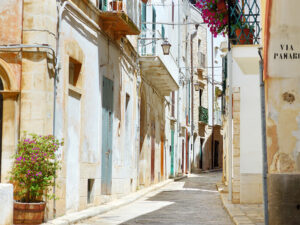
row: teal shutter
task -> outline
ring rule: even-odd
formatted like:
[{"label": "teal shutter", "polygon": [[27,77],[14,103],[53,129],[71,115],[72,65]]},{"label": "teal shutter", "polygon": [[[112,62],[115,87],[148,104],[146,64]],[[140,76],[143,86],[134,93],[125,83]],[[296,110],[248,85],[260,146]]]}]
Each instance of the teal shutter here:
[{"label": "teal shutter", "polygon": [[165,37],[165,29],[164,25],[162,25],[161,29],[161,33],[163,40]]},{"label": "teal shutter", "polygon": [[99,9],[103,11],[107,11],[107,0],[100,0],[99,3],[100,1]]},{"label": "teal shutter", "polygon": [[144,3],[142,3],[142,13],[141,11],[142,16],[141,14],[141,18],[142,26],[141,24],[142,31],[145,31],[147,26],[145,23],[146,21],[146,4]]},{"label": "teal shutter", "polygon": [[153,32],[152,36],[154,39],[152,43],[152,54],[155,55],[156,51],[156,39],[155,41],[156,35],[156,12],[155,7],[152,7],[152,34]]},{"label": "teal shutter", "polygon": [[[146,12],[147,7],[145,3],[142,3],[141,16],[141,29],[142,33],[141,37],[144,38],[146,37],[146,32],[145,34],[147,27],[146,20],[147,12],[146,14],[147,10]],[[146,51],[145,40],[141,40],[141,54],[144,55],[146,54]]]}]

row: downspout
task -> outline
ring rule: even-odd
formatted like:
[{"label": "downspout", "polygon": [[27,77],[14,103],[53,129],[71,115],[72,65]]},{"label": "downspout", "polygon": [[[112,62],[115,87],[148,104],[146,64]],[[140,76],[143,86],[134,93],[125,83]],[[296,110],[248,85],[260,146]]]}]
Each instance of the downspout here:
[{"label": "downspout", "polygon": [[[178,0],[178,50],[178,54],[177,58],[178,62],[177,61],[178,71],[178,75],[181,76],[180,64],[181,52],[181,45],[180,40],[181,42],[180,34],[181,36],[180,27],[181,29],[180,22],[180,0]],[[180,94],[179,96],[180,90],[180,83],[177,95],[177,138],[176,143],[177,141],[176,148],[176,156],[179,151],[179,147],[180,143],[179,141],[180,127],[180,109],[179,111],[180,103]],[[178,166],[176,162],[178,162],[176,157],[175,156],[175,151],[174,153],[174,174],[176,177],[176,174]],[[183,174],[183,171],[182,172]]]},{"label": "downspout", "polygon": [[232,201],[232,156],[233,158],[232,151],[233,144],[232,146],[232,53],[230,50],[227,55],[228,75],[229,85],[228,83],[229,88],[228,92],[229,97],[228,110],[228,135],[229,139],[228,154],[228,179],[229,177],[228,186],[228,200],[231,201]]},{"label": "downspout", "polygon": [[[191,35],[190,41],[191,53],[191,97],[191,123],[192,147],[192,154],[193,158],[192,161],[194,165],[195,161],[194,163],[195,156],[195,153],[194,148],[195,150],[194,143],[194,83],[193,79],[194,75],[193,56],[193,39],[196,37],[197,33],[197,28]],[[192,165],[191,168],[192,170]]]},{"label": "downspout", "polygon": [[211,169],[215,168],[214,167],[214,102],[215,104],[214,96],[215,92],[214,94],[214,49],[213,34],[211,34],[211,60],[212,66],[211,64],[212,74],[212,130],[211,147]]},{"label": "downspout", "polygon": [[265,225],[269,225],[268,204],[268,196],[267,177],[268,171],[267,154],[266,133],[266,123],[265,102],[265,87],[263,77],[263,59],[261,53],[261,49],[263,48],[259,48],[259,55],[261,59],[259,62],[260,70],[260,75],[259,73],[260,79],[260,87],[261,107],[261,119],[262,139],[262,148],[263,156],[262,154],[263,166],[263,189],[264,209],[264,217]]},{"label": "downspout", "polygon": [[[228,112],[228,136],[229,138],[228,155],[228,200],[232,202],[232,156],[233,158],[232,151],[232,101],[232,73],[231,75],[232,69],[232,56],[230,39],[231,31],[231,22],[230,17],[229,15],[228,25],[228,30],[229,28],[228,35],[228,44],[227,65],[227,72],[229,84],[228,83],[229,88],[228,92],[229,97]],[[231,0],[227,0],[229,13],[230,16],[231,14],[231,8],[232,10],[231,4]]]}]

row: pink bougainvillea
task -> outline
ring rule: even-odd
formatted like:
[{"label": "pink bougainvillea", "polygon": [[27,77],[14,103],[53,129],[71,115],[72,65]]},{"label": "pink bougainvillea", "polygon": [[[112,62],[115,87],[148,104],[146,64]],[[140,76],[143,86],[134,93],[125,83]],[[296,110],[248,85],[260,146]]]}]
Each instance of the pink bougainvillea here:
[{"label": "pink bougainvillea", "polygon": [[207,23],[211,33],[212,33],[214,37],[218,37],[216,36],[221,33],[224,35],[228,32],[228,7],[224,0],[199,0],[196,4],[196,6],[201,12],[203,19],[204,23]]},{"label": "pink bougainvillea", "polygon": [[56,140],[53,135],[41,136],[32,134],[28,137],[24,138],[19,141],[17,154],[13,155],[15,159],[11,173],[10,180],[15,186],[15,195],[17,199],[23,202],[35,202],[43,200],[44,193],[49,197],[56,197],[50,195],[48,191],[54,184],[54,178],[57,176],[56,171],[60,169],[60,164],[58,148],[63,145],[63,141]]}]

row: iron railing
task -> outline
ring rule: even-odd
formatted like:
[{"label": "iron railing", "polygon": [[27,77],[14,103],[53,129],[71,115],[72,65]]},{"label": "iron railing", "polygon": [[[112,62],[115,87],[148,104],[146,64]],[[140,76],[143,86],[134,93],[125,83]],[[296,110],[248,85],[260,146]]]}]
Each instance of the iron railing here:
[{"label": "iron railing", "polygon": [[99,8],[101,11],[110,12],[123,12],[127,14],[134,23],[138,26],[139,26],[139,22],[138,5],[137,7],[134,3],[134,0],[100,0],[99,3]]},{"label": "iron railing", "polygon": [[232,44],[260,44],[260,35],[261,31],[260,22],[260,9],[258,0],[228,0],[229,18],[229,38]]},{"label": "iron railing", "polygon": [[208,109],[201,106],[199,106],[199,122],[202,122],[208,124]]}]

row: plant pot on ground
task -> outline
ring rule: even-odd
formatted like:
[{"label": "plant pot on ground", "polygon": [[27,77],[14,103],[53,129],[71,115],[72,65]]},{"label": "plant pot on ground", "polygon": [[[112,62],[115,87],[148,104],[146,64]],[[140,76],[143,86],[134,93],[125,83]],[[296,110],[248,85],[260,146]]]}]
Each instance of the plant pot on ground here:
[{"label": "plant pot on ground", "polygon": [[44,212],[46,204],[45,200],[54,198],[54,195],[46,195],[49,193],[49,189],[54,186],[54,178],[56,178],[56,172],[61,168],[57,150],[64,143],[56,139],[52,135],[42,136],[32,134],[28,137],[23,138],[19,141],[17,153],[13,156],[14,162],[10,175],[10,182],[14,184],[14,199],[16,200],[14,203],[14,224],[41,224],[44,220]]},{"label": "plant pot on ground", "polygon": [[122,11],[123,9],[123,2],[121,1],[112,1],[111,3],[110,1],[110,6],[113,11]]}]

